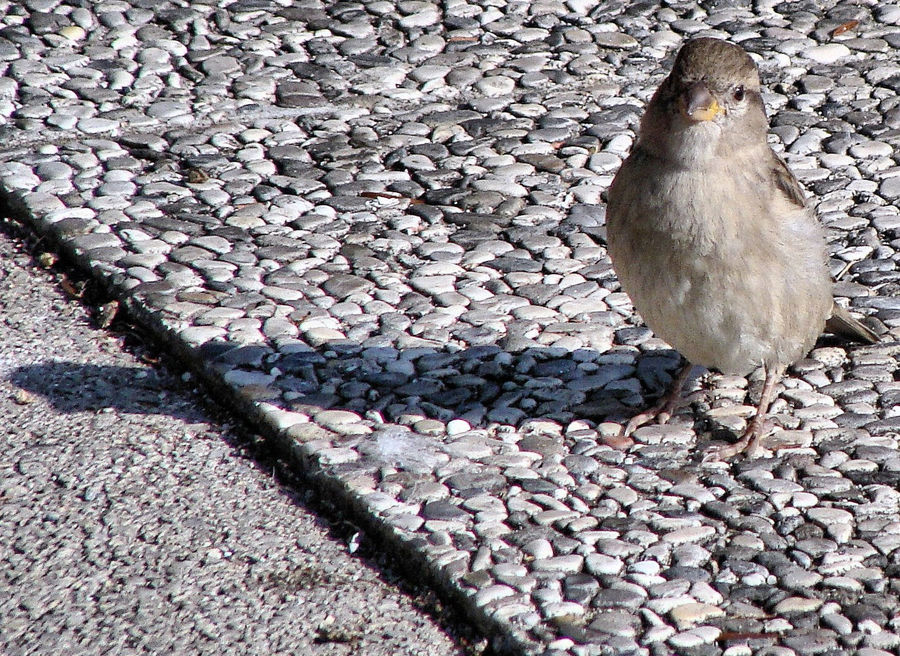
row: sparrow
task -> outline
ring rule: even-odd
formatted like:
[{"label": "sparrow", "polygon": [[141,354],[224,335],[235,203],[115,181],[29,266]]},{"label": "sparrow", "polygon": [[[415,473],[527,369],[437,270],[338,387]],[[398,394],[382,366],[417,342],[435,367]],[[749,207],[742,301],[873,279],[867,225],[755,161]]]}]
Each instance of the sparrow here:
[{"label": "sparrow", "polygon": [[[621,285],[648,326],[692,363],[743,377],[762,366],[764,381],[756,412],[738,442],[711,452],[707,459],[727,458],[743,452],[750,458],[758,452],[768,410],[786,367],[806,355],[824,329],[864,343],[878,342],[878,336],[834,302],[824,230],[809,207],[797,179],[767,142],[768,126],[756,63],[741,46],[715,38],[695,38],[682,45],[671,70],[647,105],[635,144],[607,191],[607,249]],[[625,436],[653,418],[664,423],[672,413],[691,367],[688,363],[674,379],[672,392],[653,408],[632,418],[624,429]]]}]

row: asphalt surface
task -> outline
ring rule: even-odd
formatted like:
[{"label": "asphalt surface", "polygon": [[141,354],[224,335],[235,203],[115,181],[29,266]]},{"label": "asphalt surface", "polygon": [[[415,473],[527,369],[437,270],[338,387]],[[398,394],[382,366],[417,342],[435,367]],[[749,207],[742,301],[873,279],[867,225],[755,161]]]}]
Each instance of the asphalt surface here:
[{"label": "asphalt surface", "polygon": [[453,622],[430,592],[400,582],[391,563],[351,524],[332,512],[333,524],[321,516],[328,503],[294,480],[249,430],[197,391],[192,380],[124,323],[116,320],[111,331],[98,329],[91,314],[92,286],[59,270],[42,270],[29,251],[42,248],[5,221],[0,232],[0,483],[0,655],[59,654],[345,654],[449,656],[475,652],[469,630]]}]

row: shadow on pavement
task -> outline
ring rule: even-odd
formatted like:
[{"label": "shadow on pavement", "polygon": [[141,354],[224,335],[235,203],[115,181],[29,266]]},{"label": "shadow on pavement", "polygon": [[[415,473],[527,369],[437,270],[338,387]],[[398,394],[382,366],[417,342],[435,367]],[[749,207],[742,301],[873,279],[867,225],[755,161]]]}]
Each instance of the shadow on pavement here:
[{"label": "shadow on pavement", "polygon": [[[418,417],[440,420],[465,419],[473,428],[495,423],[517,426],[527,420],[546,419],[566,423],[579,419],[598,421],[627,419],[635,410],[633,403],[640,386],[655,392],[665,388],[678,365],[678,354],[668,349],[640,357],[636,365],[620,363],[613,356],[607,364],[597,358],[551,348],[533,348],[510,354],[497,346],[480,346],[468,349],[417,348],[404,351],[393,348],[365,348],[351,343],[333,343],[285,354],[261,344],[235,346],[227,342],[213,342],[202,347],[202,358],[227,380],[242,386],[258,378],[261,398],[288,410],[310,414],[329,409],[349,410],[379,422],[410,424]],[[159,413],[161,390],[157,372],[151,369],[114,367],[61,361],[50,361],[16,368],[8,380],[21,389],[46,397],[58,410],[66,412],[97,411],[111,407],[123,412],[147,414]]]},{"label": "shadow on pavement", "polygon": [[[171,403],[160,403],[168,394],[167,389],[170,385],[165,376],[152,368],[142,367],[125,367],[49,360],[45,362],[15,368],[8,378],[9,382],[19,388],[44,397],[59,411],[72,413],[90,411],[98,412],[108,408],[127,413],[144,414],[157,414],[171,409]],[[184,403],[184,411],[178,413],[178,417],[190,421],[203,421],[206,417],[204,413]]]}]

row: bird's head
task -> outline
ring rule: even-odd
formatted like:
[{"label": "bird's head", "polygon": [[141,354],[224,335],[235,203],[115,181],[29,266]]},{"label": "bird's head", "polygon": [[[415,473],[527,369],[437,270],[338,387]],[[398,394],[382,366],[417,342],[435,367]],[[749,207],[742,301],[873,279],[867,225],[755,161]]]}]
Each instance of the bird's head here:
[{"label": "bird's head", "polygon": [[756,64],[746,51],[736,44],[713,38],[697,38],[687,42],[678,53],[672,71],[663,82],[651,101],[642,126],[642,135],[645,145],[663,154],[714,153],[726,142],[739,149],[743,143],[765,143],[767,124],[763,102],[760,93],[760,80]]}]

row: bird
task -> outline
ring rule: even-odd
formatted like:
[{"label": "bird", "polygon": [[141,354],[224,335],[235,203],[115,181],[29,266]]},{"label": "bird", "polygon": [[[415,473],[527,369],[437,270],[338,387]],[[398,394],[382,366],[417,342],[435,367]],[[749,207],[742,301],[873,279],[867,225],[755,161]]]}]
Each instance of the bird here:
[{"label": "bird", "polygon": [[876,343],[880,337],[834,301],[824,229],[807,203],[800,183],[767,141],[768,125],[756,61],[739,45],[721,39],[702,37],[689,40],[679,50],[670,72],[647,104],[634,144],[608,189],[606,214],[607,250],[620,283],[650,330],[681,353],[688,362],[674,378],[672,389],[656,406],[630,419],[622,434],[627,435],[655,418],[663,424],[672,414],[692,364],[744,377],[761,367],[765,377],[755,414],[737,442],[709,451],[706,460],[727,459],[742,453],[753,458],[759,450],[768,411],[786,367],[808,354],[823,330],[864,343]]}]

